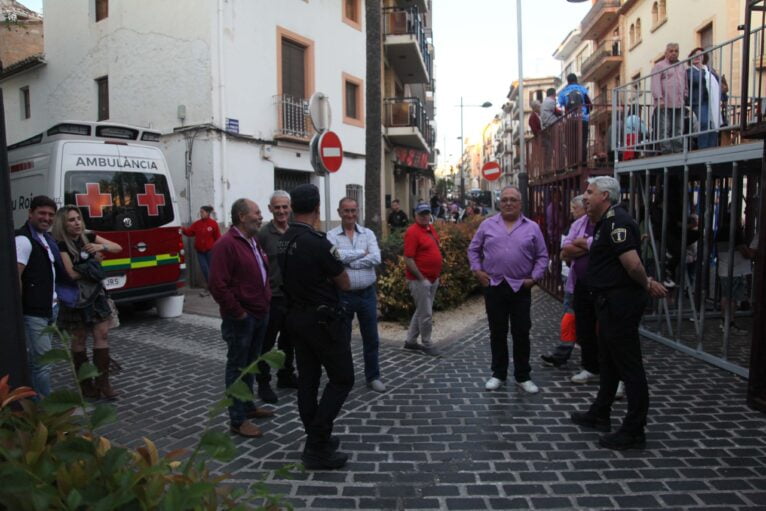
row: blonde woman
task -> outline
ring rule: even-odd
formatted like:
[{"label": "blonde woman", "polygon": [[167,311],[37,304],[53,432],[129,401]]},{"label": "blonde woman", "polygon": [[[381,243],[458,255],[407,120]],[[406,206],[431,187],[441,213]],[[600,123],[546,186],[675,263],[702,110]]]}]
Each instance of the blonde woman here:
[{"label": "blonde woman", "polygon": [[79,208],[71,204],[59,209],[55,217],[52,230],[54,237],[58,242],[64,266],[70,278],[78,283],[79,297],[76,304],[61,304],[57,323],[60,328],[69,332],[73,338],[71,348],[76,371],[87,361],[86,340],[89,332],[93,337],[93,361],[100,374],[95,380],[86,380],[80,383],[85,397],[115,399],[118,394],[111,386],[109,380],[109,347],[107,338],[112,311],[105,291],[101,281],[103,277],[100,265],[104,253],[116,253],[122,250],[121,246],[86,229]]}]

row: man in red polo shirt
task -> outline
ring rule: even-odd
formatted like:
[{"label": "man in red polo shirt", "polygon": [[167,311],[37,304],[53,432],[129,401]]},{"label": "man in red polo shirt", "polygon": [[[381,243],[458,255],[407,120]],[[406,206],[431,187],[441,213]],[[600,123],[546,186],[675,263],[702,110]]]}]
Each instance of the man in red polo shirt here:
[{"label": "man in red polo shirt", "polygon": [[[416,309],[411,320],[404,348],[412,350],[420,350],[431,356],[439,356],[439,351],[431,342],[433,304],[438,285],[443,262],[438,235],[430,224],[431,211],[429,205],[424,203],[417,206],[415,210],[415,222],[407,229],[404,239],[404,258],[409,289],[413,297]],[[417,336],[421,337],[422,345],[417,342]]]}]

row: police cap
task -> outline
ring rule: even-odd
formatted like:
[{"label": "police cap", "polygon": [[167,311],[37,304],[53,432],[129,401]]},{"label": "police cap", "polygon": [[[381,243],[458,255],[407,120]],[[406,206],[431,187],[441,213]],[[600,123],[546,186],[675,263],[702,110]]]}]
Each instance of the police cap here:
[{"label": "police cap", "polygon": [[294,213],[301,214],[311,213],[316,209],[320,202],[320,196],[318,188],[312,184],[303,184],[290,191],[291,201],[291,207]]}]

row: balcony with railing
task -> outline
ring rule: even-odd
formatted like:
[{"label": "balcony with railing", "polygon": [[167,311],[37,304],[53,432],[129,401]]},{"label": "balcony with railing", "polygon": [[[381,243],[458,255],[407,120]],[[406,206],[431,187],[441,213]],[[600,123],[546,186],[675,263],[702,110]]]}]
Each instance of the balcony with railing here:
[{"label": "balcony with railing", "polygon": [[[600,169],[609,170],[608,139],[597,134],[597,130],[587,130],[584,121],[583,112],[573,111],[561,116],[557,121],[537,135],[526,142],[526,155],[527,167],[530,183],[540,182],[584,169]],[[605,105],[594,102],[589,110],[590,122],[594,116],[604,115]]]},{"label": "balcony with railing", "polygon": [[605,40],[598,44],[591,54],[582,64],[580,81],[584,83],[587,82],[593,82],[598,83],[610,77],[619,71],[623,58],[621,47],[621,41],[617,39],[615,40]]},{"label": "balcony with railing", "polygon": [[392,7],[382,9],[383,17],[384,52],[389,64],[403,83],[428,83],[432,75],[432,61],[422,17],[419,10],[415,6],[406,8]]},{"label": "balcony with railing", "polygon": [[285,139],[289,139],[306,142],[310,140],[314,133],[309,114],[308,107],[308,100],[287,95],[278,95],[274,97],[274,104],[276,109],[277,125],[274,135],[275,138]]},{"label": "balcony with railing", "polygon": [[611,26],[617,22],[620,8],[620,0],[598,0],[593,5],[589,12],[582,20],[580,29],[581,33],[582,40],[596,40],[606,32]]},{"label": "balcony with railing", "polygon": [[425,13],[431,10],[431,0],[397,0],[397,4],[401,7],[407,8],[410,7],[416,7],[421,13]]},{"label": "balcony with railing", "polygon": [[391,143],[430,152],[434,144],[435,136],[425,109],[418,98],[385,98],[384,103],[384,114],[385,134]]},{"label": "balcony with railing", "polygon": [[[745,37],[749,38],[751,48],[758,48],[764,36],[764,27],[762,26],[707,50],[699,56],[685,59],[668,68],[657,71],[614,89],[612,104],[612,120],[614,144],[620,162],[679,153],[680,157],[694,159],[696,150],[717,150],[726,145],[726,151],[747,151],[750,144],[740,141],[740,131],[763,120],[766,109],[765,89],[759,81],[763,75],[758,69],[760,64],[742,54]],[[678,90],[666,88],[660,76],[672,72],[673,68],[681,68],[686,76],[686,94]],[[744,97],[733,88],[744,80],[754,84]],[[701,67],[704,59],[710,74]]]},{"label": "balcony with railing", "polygon": [[592,101],[593,106],[590,113],[590,123],[593,125],[606,121],[607,122],[611,120],[612,104],[612,89],[607,89],[605,94],[602,94],[594,98]]}]

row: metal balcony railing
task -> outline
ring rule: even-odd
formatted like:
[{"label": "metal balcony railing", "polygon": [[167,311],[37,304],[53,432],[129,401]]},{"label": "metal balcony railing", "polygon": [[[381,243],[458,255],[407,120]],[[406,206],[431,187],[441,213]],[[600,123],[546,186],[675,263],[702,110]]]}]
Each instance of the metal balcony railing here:
[{"label": "metal balcony railing", "polygon": [[[756,123],[762,120],[766,106],[762,90],[755,85],[749,89],[749,96],[744,98],[731,93],[742,80],[742,65],[747,66],[749,79],[755,82],[761,74],[758,70],[759,63],[754,59],[742,63],[744,34],[702,52],[700,56],[684,59],[663,70],[655,72],[614,89],[612,101],[612,145],[616,150],[615,158],[625,160],[676,152],[683,152],[739,143],[740,126]],[[671,90],[662,77],[682,69],[684,85]],[[765,27],[761,26],[749,33],[751,47],[759,48],[763,40]]]},{"label": "metal balcony railing", "polygon": [[581,33],[585,36],[596,22],[604,13],[605,9],[619,9],[620,5],[620,0],[599,0],[594,3],[592,7],[581,22]]},{"label": "metal balcony railing", "polygon": [[585,79],[585,78],[594,68],[602,63],[605,58],[612,57],[622,57],[621,42],[618,38],[614,40],[605,40],[598,44],[592,53],[586,58],[582,64],[581,73],[584,81],[590,81]]},{"label": "metal balcony railing", "polygon": [[591,125],[590,119],[601,115],[609,107],[605,104],[594,102],[589,111],[589,120],[587,126],[581,112],[574,111],[564,114],[553,124],[545,129],[540,134],[526,141],[526,156],[527,166],[530,182],[584,168],[594,168],[607,167],[610,163],[608,156],[610,148],[606,138],[595,135],[596,129],[590,129]]},{"label": "metal balcony railing", "polygon": [[418,98],[385,98],[384,103],[384,123],[386,127],[413,127],[418,129],[429,147],[432,148],[435,142],[435,133],[430,124],[430,120],[422,103]]},{"label": "metal balcony railing", "polygon": [[383,19],[383,36],[396,35],[411,35],[415,36],[421,54],[426,66],[429,78],[433,76],[432,67],[432,60],[428,44],[428,40],[422,17],[417,7],[413,6],[407,8],[393,7],[387,7],[382,9]]},{"label": "metal balcony railing", "polygon": [[277,124],[277,128],[275,132],[275,137],[286,137],[297,138],[303,140],[309,140],[314,133],[311,123],[308,110],[308,100],[287,95],[278,95],[274,97],[274,104],[276,108]]}]

